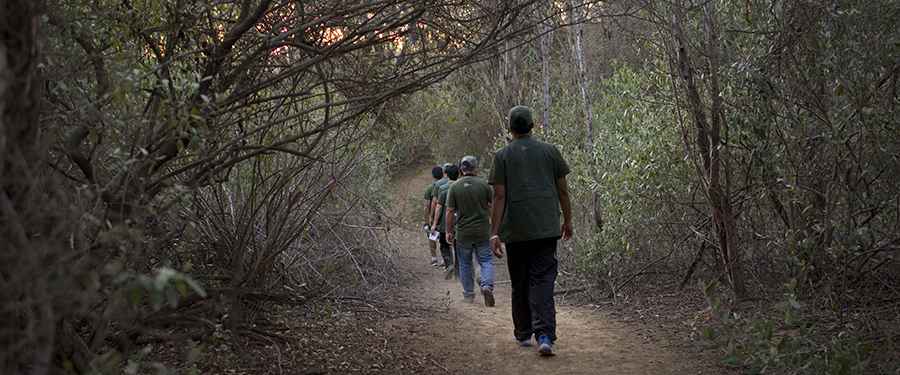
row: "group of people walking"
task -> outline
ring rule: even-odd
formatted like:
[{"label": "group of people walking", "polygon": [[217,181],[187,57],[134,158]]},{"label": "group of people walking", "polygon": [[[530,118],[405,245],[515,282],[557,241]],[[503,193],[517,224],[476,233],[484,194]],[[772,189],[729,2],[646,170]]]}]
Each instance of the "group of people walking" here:
[{"label": "group of people walking", "polygon": [[[558,272],[556,250],[558,240],[567,241],[572,235],[571,211],[566,176],[571,171],[555,145],[532,139],[533,120],[529,107],[517,106],[508,111],[509,131],[514,140],[494,153],[488,180],[478,177],[480,162],[473,156],[465,156],[458,165],[447,163],[431,170],[435,181],[426,188],[424,199],[425,229],[428,233],[432,265],[444,267],[445,280],[457,275],[462,283],[464,300],[471,303],[476,298],[473,256],[481,269],[479,287],[486,306],[491,307],[495,305],[493,258],[506,258],[512,286],[511,304],[515,339],[523,346],[533,346],[532,337],[536,338],[539,354],[543,356],[555,355],[553,344],[557,338],[553,289]],[[436,258],[439,245],[441,262]]]}]

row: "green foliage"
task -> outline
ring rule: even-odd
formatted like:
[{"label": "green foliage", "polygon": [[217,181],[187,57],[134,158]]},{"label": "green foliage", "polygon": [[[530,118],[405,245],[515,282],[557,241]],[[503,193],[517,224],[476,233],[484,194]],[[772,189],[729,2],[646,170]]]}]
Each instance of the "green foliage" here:
[{"label": "green foliage", "polygon": [[422,143],[417,149],[421,149],[424,153],[422,161],[429,161],[439,165],[449,161],[457,165],[465,155],[474,155],[481,162],[480,171],[490,167],[490,153],[497,137],[497,130],[502,128],[496,124],[496,116],[491,113],[489,106],[484,100],[486,82],[479,82],[480,72],[475,69],[457,72],[449,76],[446,82],[429,90],[421,91],[407,100],[408,107],[402,113],[407,122],[414,124],[415,133]]},{"label": "green foliage", "polygon": [[[655,258],[661,252],[674,251],[661,268],[682,272],[690,262],[702,265],[701,272],[720,273],[721,262],[712,250],[693,260],[696,247],[717,245],[709,199],[703,190],[703,168],[697,148],[698,126],[678,71],[679,64],[690,62],[703,122],[719,121],[720,187],[735,214],[733,240],[750,274],[775,273],[800,280],[798,293],[818,294],[815,285],[829,285],[822,295],[847,295],[847,279],[882,285],[895,270],[883,270],[898,234],[897,151],[900,147],[897,104],[893,83],[898,77],[894,68],[900,39],[894,15],[898,4],[863,1],[831,6],[766,1],[742,3],[719,2],[651,3],[637,10],[628,1],[610,4],[608,16],[634,12],[641,18],[615,21],[628,29],[618,29],[606,22],[610,42],[630,46],[628,53],[642,56],[640,60],[613,54],[600,57],[604,77],[591,76],[593,109],[597,132],[592,144],[585,140],[579,93],[564,83],[554,93],[552,117],[565,128],[553,128],[544,134],[562,147],[576,169],[570,179],[580,218],[572,260],[581,269],[604,279],[631,271],[629,265]],[[593,193],[602,204],[604,231],[600,234],[590,229]],[[552,62],[560,77],[572,77],[570,64]],[[839,305],[867,305],[858,298]],[[716,102],[721,103],[717,113],[711,113]],[[771,278],[759,280],[766,286]]]},{"label": "green foliage", "polygon": [[448,310],[451,308],[453,301],[450,291],[451,290],[446,290],[442,299],[442,301],[441,306]]},{"label": "green foliage", "polygon": [[[605,277],[614,277],[624,272],[632,262],[643,260],[656,255],[655,249],[662,249],[666,233],[655,230],[665,222],[689,222],[692,218],[679,213],[681,209],[677,202],[693,199],[696,191],[692,186],[690,165],[685,163],[680,145],[671,141],[679,136],[678,122],[668,107],[653,101],[645,87],[666,85],[666,76],[642,74],[624,66],[615,65],[615,73],[598,81],[597,89],[592,93],[596,104],[592,107],[597,130],[593,142],[584,137],[587,131],[577,106],[562,107],[564,102],[555,110],[556,125],[538,134],[559,145],[572,170],[568,180],[572,197],[578,234],[575,238],[570,256],[576,270]],[[603,232],[594,229],[591,204],[594,194],[602,201]],[[650,231],[662,236],[645,236]]]},{"label": "green foliage", "polygon": [[[766,28],[786,20],[804,25],[805,32],[774,38],[758,35],[731,33],[723,35],[723,43],[735,63],[727,78],[725,92],[734,106],[726,118],[733,126],[736,149],[734,160],[758,182],[746,184],[755,196],[773,203],[754,213],[761,220],[781,221],[781,229],[757,228],[777,244],[775,249],[796,278],[817,280],[834,266],[826,258],[841,262],[857,250],[869,251],[890,239],[881,235],[892,231],[898,224],[893,218],[896,189],[890,181],[897,162],[893,151],[899,143],[896,131],[884,129],[883,125],[897,122],[892,96],[883,90],[884,55],[895,52],[900,33],[881,31],[895,22],[886,10],[874,2],[858,2],[828,13],[822,8],[798,6],[776,8],[777,14],[767,14],[769,7],[761,3],[749,8],[751,17],[722,17],[723,29]],[[867,209],[880,212],[865,220]],[[792,47],[783,44],[789,37]]]},{"label": "green foliage", "polygon": [[747,368],[750,374],[780,373],[809,374],[896,374],[900,369],[890,369],[873,363],[873,359],[881,359],[882,365],[888,350],[894,346],[889,332],[885,332],[885,339],[877,353],[871,351],[875,348],[871,343],[863,344],[843,338],[843,331],[823,342],[820,335],[815,335],[816,327],[803,323],[798,312],[800,305],[795,298],[794,291],[797,282],[793,279],[785,285],[788,307],[782,311],[783,319],[780,323],[777,319],[759,320],[753,316],[741,320],[724,306],[721,299],[710,297],[718,284],[714,281],[707,283],[699,280],[699,287],[707,298],[709,309],[717,320],[715,325],[699,325],[692,328],[703,338],[694,344],[708,350],[716,350],[724,353],[719,362],[732,366]]},{"label": "green foliage", "polygon": [[[145,298],[149,303],[149,309],[159,309],[165,304],[174,309],[178,307],[179,299],[186,297],[189,293],[188,288],[202,298],[206,298],[206,293],[202,287],[188,275],[177,272],[169,268],[163,267],[155,270],[155,276],[143,275],[137,275],[136,279],[126,284],[109,298],[110,307],[115,306],[123,302],[131,309],[142,309]],[[115,310],[107,308],[106,313],[113,314]]]}]

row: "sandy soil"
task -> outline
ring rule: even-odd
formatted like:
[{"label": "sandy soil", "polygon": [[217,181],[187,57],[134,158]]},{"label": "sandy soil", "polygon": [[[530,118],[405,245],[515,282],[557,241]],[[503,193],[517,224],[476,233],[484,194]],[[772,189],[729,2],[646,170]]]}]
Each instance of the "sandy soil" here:
[{"label": "sandy soil", "polygon": [[400,251],[401,262],[414,282],[408,291],[397,296],[396,302],[408,306],[410,314],[385,321],[385,329],[394,332],[409,350],[422,352],[425,363],[414,373],[420,373],[423,368],[432,368],[428,373],[473,374],[718,374],[729,371],[716,363],[715,357],[693,346],[689,340],[671,335],[668,327],[654,326],[652,321],[639,324],[629,321],[628,314],[617,313],[615,304],[607,304],[603,307],[557,304],[558,338],[554,346],[558,355],[551,357],[539,357],[536,347],[520,347],[513,337],[510,304],[510,285],[505,262],[495,260],[496,282],[495,291],[496,303],[495,307],[486,307],[481,296],[477,296],[474,303],[466,303],[462,297],[462,287],[458,279],[444,280],[442,271],[426,263],[430,259],[424,232],[411,229],[419,226],[419,219],[413,223],[411,212],[421,212],[421,206],[411,207],[410,202],[420,202],[422,191],[430,180],[429,167],[420,173],[394,177],[394,189],[401,204],[402,229],[393,230]]}]

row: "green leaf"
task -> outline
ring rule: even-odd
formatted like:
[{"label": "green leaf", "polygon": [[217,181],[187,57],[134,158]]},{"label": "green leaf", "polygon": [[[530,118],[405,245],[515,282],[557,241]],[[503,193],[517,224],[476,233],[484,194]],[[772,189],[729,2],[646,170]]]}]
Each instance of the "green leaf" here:
[{"label": "green leaf", "polygon": [[186,285],[185,287],[185,282],[183,279],[179,279],[175,281],[175,287],[177,291],[180,296],[186,296],[187,294]]},{"label": "green leaf", "polygon": [[145,289],[143,285],[136,283],[130,288],[128,292],[127,297],[128,306],[132,308],[136,308],[139,304],[144,294]]},{"label": "green leaf", "polygon": [[153,308],[156,309],[160,308],[162,306],[164,299],[163,293],[159,290],[151,288],[147,290],[149,299]]},{"label": "green leaf", "polygon": [[207,294],[203,288],[192,278],[188,276],[184,278],[185,283],[199,295],[204,298],[206,298]]},{"label": "green leaf", "polygon": [[786,350],[789,342],[788,336],[789,335],[786,334],[782,335],[781,339],[777,345],[777,349],[782,352]]},{"label": "green leaf", "polygon": [[189,144],[189,148],[193,151],[199,151],[201,147],[200,140],[200,138],[196,135],[195,135],[191,137]]},{"label": "green leaf", "polygon": [[198,347],[194,346],[192,346],[188,352],[186,356],[186,361],[189,365],[195,362],[198,357],[202,354],[202,350]]},{"label": "green leaf", "polygon": [[766,340],[758,340],[753,343],[754,347],[760,349],[767,349],[770,347],[770,343]]},{"label": "green leaf", "polygon": [[176,288],[171,285],[170,285],[165,288],[166,296],[167,299],[170,307],[174,309],[178,306],[179,298],[178,299],[178,294],[176,290]]},{"label": "green leaf", "polygon": [[734,356],[728,356],[718,361],[721,363],[731,366],[735,367],[744,365],[743,364],[741,360]]}]

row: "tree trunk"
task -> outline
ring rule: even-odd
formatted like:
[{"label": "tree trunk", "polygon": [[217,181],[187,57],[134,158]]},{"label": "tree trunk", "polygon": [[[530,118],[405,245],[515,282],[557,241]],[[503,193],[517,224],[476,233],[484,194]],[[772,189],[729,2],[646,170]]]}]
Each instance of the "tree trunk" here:
[{"label": "tree trunk", "polygon": [[718,59],[715,26],[713,20],[715,9],[706,9],[707,45],[710,71],[709,80],[710,113],[708,119],[693,77],[693,67],[687,51],[688,46],[683,30],[683,8],[675,7],[675,26],[672,31],[676,44],[676,64],[680,84],[685,93],[688,108],[695,130],[695,140],[701,163],[698,175],[703,186],[712,211],[716,235],[728,278],[736,297],[740,299],[748,298],[740,260],[740,254],[734,242],[734,219],[732,214],[730,197],[720,184],[720,171],[722,167],[719,147],[723,147],[720,136],[721,108],[717,78]]},{"label": "tree trunk", "polygon": [[[595,125],[593,119],[591,98],[584,49],[582,5],[579,0],[570,0],[571,12],[571,20],[573,24],[571,28],[573,36],[572,41],[572,45],[574,57],[577,63],[578,70],[579,84],[582,96],[582,107],[585,123],[587,128],[588,146],[592,153],[597,152],[594,146],[595,138]],[[597,231],[602,231],[603,224],[602,211],[602,199],[596,192],[592,192],[592,204],[594,224]],[[597,184],[600,179],[596,173],[592,173],[592,177]],[[592,158],[597,159],[598,155],[592,155]]]},{"label": "tree trunk", "polygon": [[[505,41],[499,44],[499,51],[497,59],[498,63],[497,76],[497,80],[500,92],[499,99],[496,95],[492,99],[492,103],[501,121],[499,122],[501,134],[506,134],[508,127],[508,122],[506,121],[507,111],[511,108],[510,104],[514,103],[511,99],[509,84],[509,78],[511,67],[511,58],[509,49],[510,41]],[[504,143],[509,144],[509,138],[503,137]]]},{"label": "tree trunk", "polygon": [[571,10],[571,19],[573,23],[571,28],[573,35],[573,49],[575,58],[577,62],[579,75],[579,81],[582,97],[582,106],[583,114],[587,128],[589,142],[592,144],[594,140],[594,125],[592,113],[590,93],[583,43],[583,30],[582,23],[583,19],[581,5],[578,0],[570,0]]},{"label": "tree trunk", "polygon": [[550,90],[550,78],[549,55],[552,39],[552,28],[548,23],[552,21],[546,16],[547,12],[542,11],[544,8],[535,3],[532,7],[531,17],[539,36],[540,53],[542,76],[541,93],[542,105],[540,110],[542,115],[540,120],[541,124],[544,128],[548,128],[550,124],[549,118],[551,105],[549,92]]},{"label": "tree trunk", "polygon": [[39,122],[41,106],[39,71],[38,18],[43,10],[43,1],[31,0],[7,0],[0,3],[0,240],[0,300],[4,301],[4,314],[0,329],[0,373],[9,374],[21,373],[46,374],[51,372],[58,314],[54,309],[50,288],[46,283],[46,270],[41,261],[43,256],[49,257],[57,244],[41,229],[54,219],[41,196],[43,190],[38,181],[42,164],[40,154]]}]

